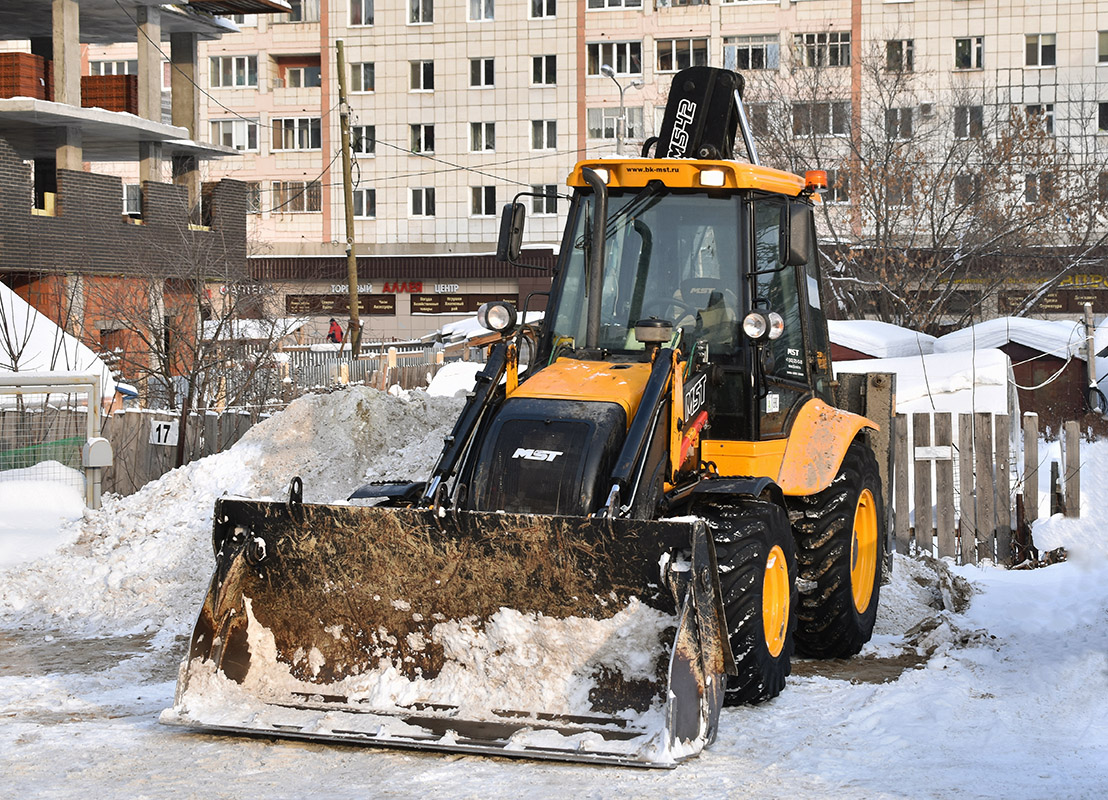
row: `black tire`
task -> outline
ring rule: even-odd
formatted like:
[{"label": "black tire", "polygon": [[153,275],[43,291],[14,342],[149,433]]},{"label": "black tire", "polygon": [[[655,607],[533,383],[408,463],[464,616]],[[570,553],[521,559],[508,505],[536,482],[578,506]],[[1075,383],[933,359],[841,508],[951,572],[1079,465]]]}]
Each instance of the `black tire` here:
[{"label": "black tire", "polygon": [[[781,692],[790,673],[796,623],[797,592],[796,587],[797,564],[795,546],[786,511],[777,504],[755,500],[714,502],[696,506],[695,513],[706,521],[713,534],[729,638],[739,675],[729,676],[725,693],[725,705],[755,704],[775,697]],[[779,621],[772,634],[766,632],[764,590],[775,591],[779,600],[787,599],[787,604],[770,604]],[[783,558],[784,570],[779,566],[778,557]]]},{"label": "black tire", "polygon": [[872,451],[860,440],[850,445],[837,476],[828,488],[814,495],[789,500],[796,540],[801,588],[796,639],[797,655],[813,658],[847,658],[856,654],[871,637],[875,622],[884,562],[886,527],[878,466]]}]

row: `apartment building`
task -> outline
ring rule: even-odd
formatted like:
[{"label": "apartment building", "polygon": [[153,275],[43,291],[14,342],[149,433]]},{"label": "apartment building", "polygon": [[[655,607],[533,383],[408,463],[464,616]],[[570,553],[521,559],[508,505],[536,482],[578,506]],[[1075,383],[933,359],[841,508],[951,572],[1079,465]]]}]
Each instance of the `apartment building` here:
[{"label": "apartment building", "polygon": [[[830,172],[829,221],[862,230],[875,212],[862,210],[857,156],[869,136],[898,143],[926,136],[955,142],[982,137],[992,120],[1018,108],[1057,141],[1070,144],[1100,187],[1100,203],[1108,191],[1108,9],[1092,0],[1008,3],[997,0],[738,0],[704,3],[669,0],[462,0],[293,0],[290,15],[233,17],[241,33],[200,44],[201,135],[242,155],[208,166],[207,175],[233,177],[249,185],[253,275],[272,289],[274,311],[311,314],[321,331],[328,316],[343,316],[346,236],[339,153],[337,41],[344,43],[354,156],[354,241],[370,336],[405,338],[437,327],[495,295],[523,300],[549,276],[492,262],[500,207],[521,192],[531,192],[527,233],[533,263],[549,267],[562,227],[556,196],[573,161],[582,156],[636,154],[659,127],[671,76],[691,63],[730,67],[745,74],[750,115],[764,162],[790,169],[823,168]],[[1108,288],[1108,266],[1064,278],[1084,295],[1043,297],[1040,310],[1067,313],[1091,296],[1108,312],[1108,297],[1087,294]],[[1005,181],[1022,209],[1051,190],[1043,174],[1029,170]],[[933,202],[890,184],[881,212]],[[951,176],[948,193],[982,192],[996,175]],[[993,285],[987,313],[1007,309]],[[895,212],[904,227],[925,221]],[[1103,264],[1094,246],[1089,264]]]}]

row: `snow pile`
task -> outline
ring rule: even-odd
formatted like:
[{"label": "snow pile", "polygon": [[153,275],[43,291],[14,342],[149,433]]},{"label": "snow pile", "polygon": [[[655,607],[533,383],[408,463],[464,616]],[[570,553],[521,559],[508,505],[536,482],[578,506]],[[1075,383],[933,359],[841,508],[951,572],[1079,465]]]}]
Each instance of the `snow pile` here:
[{"label": "snow pile", "polygon": [[1018,404],[1008,356],[999,349],[943,353],[912,357],[839,362],[834,365],[836,373],[894,372],[897,376],[896,391],[896,412],[907,414],[931,411],[1013,413],[1012,403],[1016,403],[1015,412],[1018,418]]},{"label": "snow pile", "polygon": [[54,461],[45,461],[28,468],[7,470],[0,474],[0,507],[4,512],[0,519],[0,568],[11,566],[47,555],[70,541],[74,530],[64,524],[81,518],[84,512],[84,474]]},{"label": "snow pile", "polygon": [[894,358],[926,355],[933,352],[935,337],[930,335],[878,320],[828,320],[829,337],[832,343],[879,358]]},{"label": "snow pile", "polygon": [[216,497],[225,494],[274,499],[286,496],[289,479],[303,477],[306,502],[341,502],[363,482],[384,478],[423,478],[432,466],[459,408],[456,400],[432,397],[417,391],[394,397],[363,387],[351,387],[341,392],[301,397],[285,411],[253,427],[233,448],[172,471],[128,497],[106,497],[102,509],[61,528],[60,539],[74,542],[47,558],[0,574],[0,609],[7,618],[49,618],[87,624],[90,634],[104,630],[132,632],[165,628],[177,634],[188,633],[200,606],[214,562],[211,549],[211,517]]}]

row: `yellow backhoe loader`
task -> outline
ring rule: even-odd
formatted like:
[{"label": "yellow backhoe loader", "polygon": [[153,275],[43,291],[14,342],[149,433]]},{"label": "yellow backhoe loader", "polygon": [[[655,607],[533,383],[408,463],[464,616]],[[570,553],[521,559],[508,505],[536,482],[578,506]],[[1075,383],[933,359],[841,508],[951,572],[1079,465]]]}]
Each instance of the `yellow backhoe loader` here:
[{"label": "yellow backhoe loader", "polygon": [[[888,530],[877,463],[865,437],[875,423],[835,407],[826,321],[821,302],[813,207],[827,180],[819,171],[799,176],[760,166],[743,110],[740,74],[697,66],[675,76],[661,132],[635,159],[585,159],[568,176],[573,199],[543,322],[524,326],[507,302],[482,307],[483,324],[500,334],[427,481],[364,486],[344,505],[306,505],[296,478],[285,503],[221,498],[214,511],[215,570],[166,721],[210,730],[536,758],[671,767],[713,742],[723,704],[764,702],[783,690],[793,656],[849,658],[872,636]],[[505,208],[498,257],[518,262],[525,207],[517,200]],[[739,133],[748,158],[734,157]]]}]

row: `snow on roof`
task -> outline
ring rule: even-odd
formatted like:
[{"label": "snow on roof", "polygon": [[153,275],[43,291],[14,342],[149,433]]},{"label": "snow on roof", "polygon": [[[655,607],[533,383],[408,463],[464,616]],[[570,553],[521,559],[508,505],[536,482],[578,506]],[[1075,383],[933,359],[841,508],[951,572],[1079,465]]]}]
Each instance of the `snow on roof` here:
[{"label": "snow on roof", "polygon": [[1085,359],[1081,350],[1084,340],[1083,323],[1072,321],[1053,321],[1016,317],[1003,317],[981,322],[964,329],[944,335],[936,340],[934,349],[936,353],[1000,347],[1009,343],[1020,344],[1063,359],[1070,357]]},{"label": "snow on roof", "polygon": [[916,356],[933,352],[936,337],[886,322],[874,320],[828,320],[828,328],[831,342],[878,358],[890,358]]},{"label": "snow on roof", "polygon": [[88,347],[59,327],[4,284],[0,284],[0,372],[56,372],[100,375],[102,398],[109,399],[114,396],[116,384],[107,365]]},{"label": "snow on roof", "polygon": [[834,365],[836,373],[893,372],[897,374],[896,393],[896,411],[905,414],[939,411],[958,413],[986,412],[1002,414],[1019,413],[1009,357],[997,348],[964,352],[935,354],[911,357],[840,362]]}]

